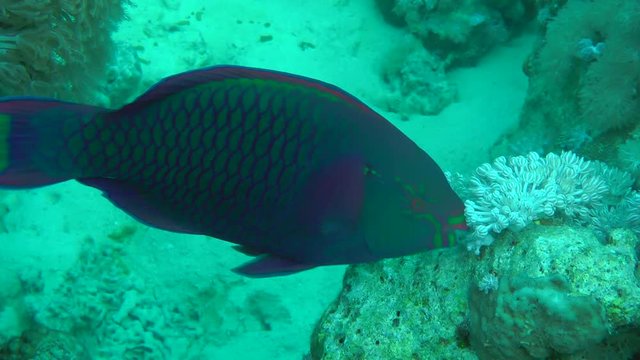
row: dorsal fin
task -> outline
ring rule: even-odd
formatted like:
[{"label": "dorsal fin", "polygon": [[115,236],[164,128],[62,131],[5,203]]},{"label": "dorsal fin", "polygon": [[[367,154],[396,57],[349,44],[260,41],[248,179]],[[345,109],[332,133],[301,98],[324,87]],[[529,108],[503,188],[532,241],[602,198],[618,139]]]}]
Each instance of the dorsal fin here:
[{"label": "dorsal fin", "polygon": [[280,81],[312,88],[324,93],[333,95],[348,102],[371,111],[366,105],[353,96],[333,85],[317,80],[293,74],[271,70],[239,66],[227,65],[219,65],[190,71],[170,76],[158,82],[133,102],[123,107],[123,109],[129,109],[138,108],[147,104],[164,98],[185,89],[210,82],[227,80],[232,79],[254,79],[273,80]]}]

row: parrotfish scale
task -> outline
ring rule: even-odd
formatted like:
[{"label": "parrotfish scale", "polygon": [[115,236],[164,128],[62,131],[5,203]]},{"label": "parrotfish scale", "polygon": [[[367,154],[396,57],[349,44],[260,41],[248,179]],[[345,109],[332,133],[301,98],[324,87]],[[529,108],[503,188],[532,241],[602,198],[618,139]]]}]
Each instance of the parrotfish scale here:
[{"label": "parrotfish scale", "polygon": [[246,90],[243,97],[243,102],[245,106],[244,106],[247,112],[257,110],[257,91],[255,86],[249,86]]},{"label": "parrotfish scale", "polygon": [[239,86],[231,85],[227,91],[227,101],[229,108],[233,111],[238,110],[236,109],[240,108],[241,104],[240,100],[241,90]]}]

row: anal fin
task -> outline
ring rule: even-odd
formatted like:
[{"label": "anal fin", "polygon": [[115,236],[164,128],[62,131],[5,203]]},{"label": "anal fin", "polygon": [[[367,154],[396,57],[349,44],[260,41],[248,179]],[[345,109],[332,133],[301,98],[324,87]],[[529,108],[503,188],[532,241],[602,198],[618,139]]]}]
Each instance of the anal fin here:
[{"label": "anal fin", "polygon": [[316,266],[297,262],[269,255],[265,255],[261,257],[250,261],[240,266],[233,269],[235,273],[252,278],[261,278],[287,275],[310,269]]},{"label": "anal fin", "polygon": [[266,252],[248,246],[242,245],[235,245],[231,247],[237,251],[245,255],[254,257],[262,255]]}]

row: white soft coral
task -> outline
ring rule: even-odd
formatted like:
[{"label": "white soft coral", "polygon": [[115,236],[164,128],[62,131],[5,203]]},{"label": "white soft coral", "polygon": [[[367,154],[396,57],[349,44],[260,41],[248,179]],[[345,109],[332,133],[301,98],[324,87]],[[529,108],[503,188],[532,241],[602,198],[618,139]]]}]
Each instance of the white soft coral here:
[{"label": "white soft coral", "polygon": [[589,210],[601,206],[603,198],[608,189],[605,179],[598,174],[590,162],[570,152],[564,152],[559,155],[552,153],[543,158],[536,153],[530,153],[526,156],[507,157],[499,157],[493,163],[480,166],[469,182],[470,199],[465,201],[467,222],[474,230],[477,237],[487,237],[491,232],[499,233],[508,228],[516,232],[536,220],[552,217],[558,211],[569,218],[578,219],[589,215]]}]

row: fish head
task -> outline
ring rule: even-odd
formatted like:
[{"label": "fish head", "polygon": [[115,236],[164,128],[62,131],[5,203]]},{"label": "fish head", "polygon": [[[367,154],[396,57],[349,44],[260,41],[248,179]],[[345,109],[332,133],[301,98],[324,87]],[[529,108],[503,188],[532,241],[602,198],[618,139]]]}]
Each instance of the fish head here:
[{"label": "fish head", "polygon": [[457,243],[457,231],[466,231],[469,229],[465,219],[464,208],[464,203],[445,181],[435,187],[434,184],[421,184],[420,186],[402,185],[405,190],[405,198],[409,208],[404,211],[407,216],[418,222],[429,222],[436,231],[429,238],[427,245],[428,249],[434,249],[452,246]]},{"label": "fish head", "polygon": [[412,183],[398,177],[388,178],[371,170],[366,179],[361,224],[364,237],[368,247],[373,256],[380,258],[402,256],[433,249],[450,246],[456,244],[456,231],[468,229],[464,216],[464,204],[451,188],[443,174],[438,173],[419,183]]}]

